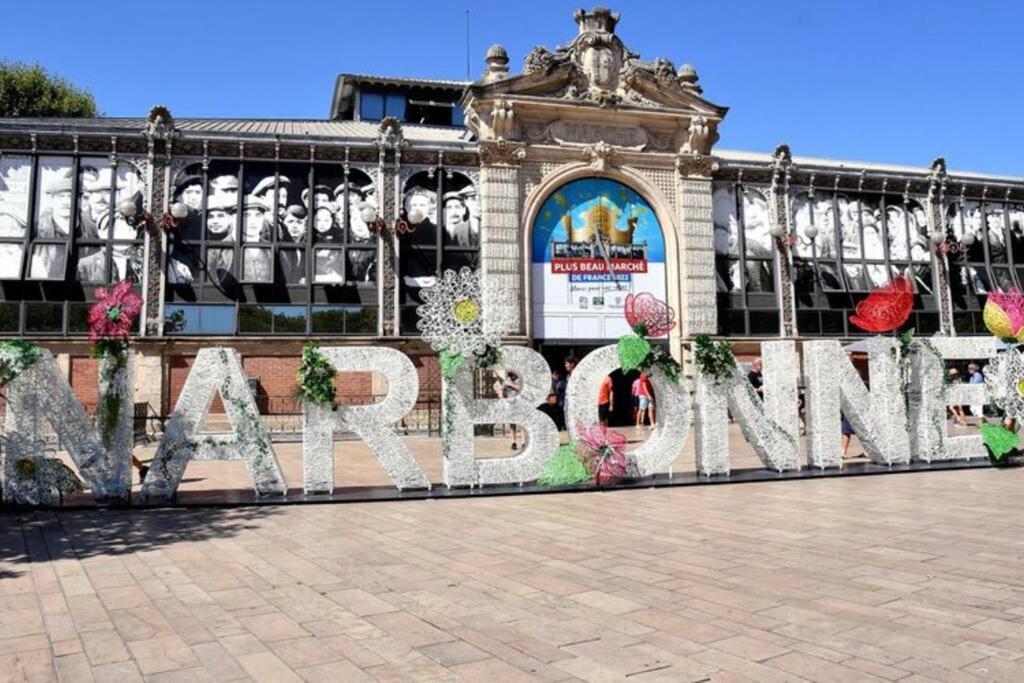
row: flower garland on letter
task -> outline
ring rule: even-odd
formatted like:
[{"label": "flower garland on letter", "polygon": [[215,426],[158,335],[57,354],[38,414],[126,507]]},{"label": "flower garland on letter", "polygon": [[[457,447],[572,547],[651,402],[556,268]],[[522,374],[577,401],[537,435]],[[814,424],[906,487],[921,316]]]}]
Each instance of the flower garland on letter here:
[{"label": "flower garland on letter", "polygon": [[[1009,347],[998,353],[984,369],[985,383],[991,394],[993,402],[1002,410],[1008,419],[1018,421],[1024,418],[1024,355],[1015,345],[1024,342],[1024,294],[1017,287],[1004,292],[993,292],[989,294],[983,312],[983,319],[989,331]],[[996,464],[1004,463],[1016,450],[1017,433],[1003,426],[992,424],[982,424],[981,435],[990,455],[990,460]]]},{"label": "flower garland on letter", "polygon": [[129,378],[125,378],[123,383],[118,381],[118,374],[126,370],[128,359],[129,336],[134,327],[135,320],[141,311],[143,302],[142,297],[133,291],[133,282],[125,278],[109,289],[96,288],[97,301],[90,307],[88,316],[89,338],[93,345],[93,357],[100,359],[100,403],[97,419],[103,446],[109,448],[118,420],[123,399],[122,389]]},{"label": "flower garland on letter", "polygon": [[653,346],[648,338],[666,335],[675,327],[675,314],[671,307],[647,292],[637,294],[629,294],[626,299],[624,315],[634,334],[623,335],[618,341],[618,351],[621,369],[624,373],[633,370],[648,370],[653,366],[658,366],[673,382],[678,382],[681,375],[681,367],[672,357],[659,346]]}]

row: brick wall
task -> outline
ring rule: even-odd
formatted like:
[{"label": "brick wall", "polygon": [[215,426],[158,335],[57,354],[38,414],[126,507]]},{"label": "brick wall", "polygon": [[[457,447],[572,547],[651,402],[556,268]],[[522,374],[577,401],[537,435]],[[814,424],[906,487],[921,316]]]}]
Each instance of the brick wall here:
[{"label": "brick wall", "polygon": [[[259,378],[257,404],[262,414],[300,413],[301,407],[293,400],[297,385],[297,373],[300,361],[300,356],[243,356],[243,368],[247,377]],[[349,404],[361,404],[374,402],[372,372],[348,372],[337,374],[335,386],[339,402]],[[176,355],[169,358],[169,402],[168,411],[172,410],[180,394],[194,358],[190,355]],[[216,397],[210,411],[214,413],[223,413],[223,404]]]},{"label": "brick wall", "polygon": [[76,397],[89,413],[95,413],[98,403],[98,360],[87,356],[70,356],[69,361],[70,384]]}]

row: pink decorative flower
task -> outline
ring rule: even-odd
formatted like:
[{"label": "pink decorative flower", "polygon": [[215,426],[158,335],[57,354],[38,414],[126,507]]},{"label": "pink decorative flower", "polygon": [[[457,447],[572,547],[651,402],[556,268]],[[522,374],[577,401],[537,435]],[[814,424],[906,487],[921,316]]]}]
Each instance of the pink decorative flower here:
[{"label": "pink decorative flower", "polygon": [[1024,294],[1016,287],[1004,292],[993,292],[989,294],[983,311],[983,318],[988,330],[1001,340],[1012,340],[1019,343],[1024,341]]},{"label": "pink decorative flower", "polygon": [[95,293],[98,301],[89,308],[89,339],[94,342],[106,339],[127,339],[133,327],[134,321],[141,311],[143,300],[141,296],[132,291],[133,283],[125,278],[109,290],[102,288],[97,288]]},{"label": "pink decorative flower", "polygon": [[629,294],[626,299],[624,313],[627,321],[631,328],[640,336],[644,337],[648,336],[653,337],[665,335],[675,326],[675,314],[671,307],[648,292],[643,292],[639,294]]},{"label": "pink decorative flower", "polygon": [[627,475],[628,466],[625,451],[627,440],[623,434],[599,424],[587,427],[578,422],[577,429],[581,454],[589,472],[598,485],[607,484]]}]

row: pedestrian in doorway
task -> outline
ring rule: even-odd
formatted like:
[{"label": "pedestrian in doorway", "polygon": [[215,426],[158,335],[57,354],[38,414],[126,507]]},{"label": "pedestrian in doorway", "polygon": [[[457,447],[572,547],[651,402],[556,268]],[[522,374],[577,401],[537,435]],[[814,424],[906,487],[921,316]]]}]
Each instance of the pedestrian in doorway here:
[{"label": "pedestrian in doorway", "polygon": [[598,412],[600,424],[607,428],[611,411],[614,409],[614,397],[613,384],[610,376],[605,376],[600,385],[598,397]]},{"label": "pedestrian in doorway", "polygon": [[759,357],[752,359],[750,366],[750,370],[748,374],[748,380],[759,397],[763,399],[763,382],[762,363],[761,359]]},{"label": "pedestrian in doorway", "polygon": [[[522,389],[522,385],[518,374],[512,370],[507,370],[504,380],[496,380],[494,388],[499,397],[503,399],[511,399],[520,395]],[[519,448],[517,436],[517,426],[511,423],[510,428],[512,439],[511,449],[516,450]]]},{"label": "pedestrian in doorway", "polygon": [[[958,404],[948,406],[948,408],[954,420],[955,424],[963,426],[966,425],[966,417],[962,406]],[[955,366],[948,369],[948,382],[951,384],[956,384],[961,382],[961,377],[959,371]]]},{"label": "pedestrian in doorway", "polygon": [[642,372],[632,384],[632,392],[637,404],[635,424],[637,428],[644,426],[645,420],[649,426],[654,426],[654,421],[652,413],[652,397],[651,393],[652,389],[647,372]]},{"label": "pedestrian in doorway", "polygon": [[[976,384],[984,384],[985,380],[979,365],[974,362],[968,363],[968,382],[973,385]],[[970,406],[971,414],[976,417],[984,418],[984,404],[974,404]]]},{"label": "pedestrian in doorway", "polygon": [[564,410],[565,402],[565,397],[567,386],[567,382],[563,375],[562,371],[558,369],[554,369],[551,373],[551,393],[555,395],[557,404],[560,407]]}]

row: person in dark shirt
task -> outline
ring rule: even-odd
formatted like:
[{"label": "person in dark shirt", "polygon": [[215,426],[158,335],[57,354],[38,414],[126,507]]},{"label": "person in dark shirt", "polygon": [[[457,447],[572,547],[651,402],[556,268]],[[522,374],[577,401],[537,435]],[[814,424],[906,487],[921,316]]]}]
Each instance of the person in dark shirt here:
[{"label": "person in dark shirt", "polygon": [[751,369],[748,375],[748,380],[753,387],[758,396],[763,399],[763,386],[762,363],[761,358],[754,358],[750,365]]},{"label": "person in dark shirt", "polygon": [[566,427],[565,422],[564,410],[561,404],[559,404],[556,393],[550,393],[547,398],[545,403],[537,409],[550,417],[559,431],[563,431]]},{"label": "person in dark shirt", "polygon": [[551,392],[556,398],[557,405],[563,409],[565,405],[565,398],[567,386],[567,381],[563,376],[560,370],[556,369],[551,372]]}]

